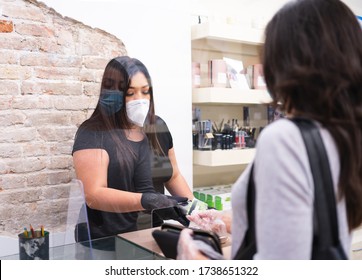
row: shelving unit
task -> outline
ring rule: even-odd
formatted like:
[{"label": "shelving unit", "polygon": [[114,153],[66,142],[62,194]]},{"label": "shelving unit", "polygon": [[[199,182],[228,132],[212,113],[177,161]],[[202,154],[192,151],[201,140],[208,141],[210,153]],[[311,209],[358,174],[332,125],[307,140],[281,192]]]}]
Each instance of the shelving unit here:
[{"label": "shelving unit", "polygon": [[228,104],[232,105],[249,104],[261,104],[270,102],[271,100],[270,96],[267,91],[263,90],[242,90],[227,88],[193,88],[192,100],[193,104]]},{"label": "shelving unit", "polygon": [[[250,109],[250,125],[254,127],[265,126],[267,122],[266,106],[262,105],[271,102],[271,98],[266,90],[259,90],[249,89],[243,90],[228,88],[209,87],[205,78],[207,76],[207,62],[212,59],[222,59],[226,57],[243,61],[244,66],[259,63],[260,54],[264,39],[264,31],[263,30],[233,25],[209,22],[191,26],[192,61],[200,62],[201,66],[201,75],[205,79],[201,79],[201,87],[192,89],[192,101],[193,105],[201,108],[201,118],[216,121],[232,119],[236,117],[239,121],[243,119],[243,112],[242,107],[247,105]],[[205,186],[211,184],[226,184],[233,183],[241,173],[248,163],[253,160],[255,153],[255,149],[251,148],[239,149],[207,151],[193,150],[194,187]]]},{"label": "shelving unit", "polygon": [[214,167],[221,166],[238,165],[243,164],[247,164],[253,160],[255,153],[255,148],[248,148],[250,149],[228,150],[202,151],[196,150],[193,151],[193,165],[212,166]]},{"label": "shelving unit", "polygon": [[207,39],[225,42],[232,42],[240,44],[257,45],[262,45],[264,40],[263,30],[259,29],[255,29],[247,27],[242,27],[242,26],[217,23],[213,22],[206,22],[201,24],[195,25],[191,27],[191,40]]}]

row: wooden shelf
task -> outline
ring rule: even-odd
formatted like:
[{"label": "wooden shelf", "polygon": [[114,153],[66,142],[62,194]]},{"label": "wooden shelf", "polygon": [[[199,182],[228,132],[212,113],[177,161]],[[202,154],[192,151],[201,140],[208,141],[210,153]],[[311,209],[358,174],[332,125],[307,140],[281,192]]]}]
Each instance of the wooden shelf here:
[{"label": "wooden shelf", "polygon": [[193,161],[194,165],[211,166],[217,166],[238,165],[247,164],[251,162],[255,155],[255,151],[254,147],[249,149],[231,150],[225,150],[205,151],[193,150]]},{"label": "wooden shelf", "polygon": [[194,88],[192,95],[192,102],[195,104],[205,103],[206,104],[236,104],[234,105],[243,104],[263,104],[271,102],[271,98],[269,94],[266,90],[243,90],[227,88],[216,88]]},{"label": "wooden shelf", "polygon": [[[259,55],[264,41],[264,30],[240,25],[232,25],[224,23],[217,23],[211,21],[191,26],[191,35],[192,59],[201,63],[204,68],[206,62],[211,59],[222,59],[222,57],[229,57],[235,59],[242,60],[245,65],[251,65],[256,63],[260,63]],[[229,118],[233,117],[242,118],[239,108],[234,105],[252,105],[269,104],[272,100],[269,94],[266,90],[255,90],[247,89],[243,90],[228,88],[202,87],[192,89],[192,104],[205,105],[203,109],[203,117],[207,119]],[[223,150],[207,151],[193,150],[193,157],[194,172],[203,176],[198,176],[198,185],[203,185],[208,184],[212,181],[216,181],[221,184],[228,182],[235,176],[239,176],[240,171],[253,160],[255,153],[255,148],[247,148],[249,149],[231,150]],[[266,118],[264,108],[257,106],[250,106],[252,116],[256,121],[257,125]],[[217,104],[217,110],[210,108]],[[205,69],[201,69],[201,73],[205,74]],[[204,176],[208,178],[206,180],[199,178]],[[202,86],[207,83],[201,83]],[[259,118],[255,118],[258,114]]]},{"label": "wooden shelf", "polygon": [[262,45],[264,41],[264,30],[248,27],[237,25],[222,24],[213,22],[205,22],[191,27],[191,40],[207,39],[227,42],[231,42],[252,45]]}]

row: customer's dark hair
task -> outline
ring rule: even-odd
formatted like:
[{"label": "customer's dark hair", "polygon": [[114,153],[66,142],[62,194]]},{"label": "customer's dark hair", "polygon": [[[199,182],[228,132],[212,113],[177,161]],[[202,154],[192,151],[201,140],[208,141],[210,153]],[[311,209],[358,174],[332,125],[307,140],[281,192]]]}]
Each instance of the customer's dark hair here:
[{"label": "customer's dark hair", "polygon": [[268,90],[273,98],[274,106],[281,106],[286,112],[310,118],[319,121],[332,135],[337,145],[341,164],[341,170],[339,182],[339,197],[346,199],[349,227],[351,231],[362,223],[362,30],[355,15],[345,4],[338,0],[300,0],[287,4],[274,16],[267,26],[263,54],[264,73]]}]

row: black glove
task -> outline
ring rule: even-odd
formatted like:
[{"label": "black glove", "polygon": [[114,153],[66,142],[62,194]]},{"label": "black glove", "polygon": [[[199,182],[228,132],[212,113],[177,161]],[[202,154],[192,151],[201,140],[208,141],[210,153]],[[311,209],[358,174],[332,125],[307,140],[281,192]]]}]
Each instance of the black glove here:
[{"label": "black glove", "polygon": [[187,226],[189,225],[189,221],[186,217],[186,210],[178,205],[178,201],[173,197],[164,195],[160,193],[152,192],[143,193],[141,199],[141,206],[147,210],[152,210],[153,220],[155,220],[156,216],[162,220],[172,219],[180,222],[182,225]]},{"label": "black glove", "polygon": [[167,196],[160,193],[152,192],[146,192],[148,193],[143,193],[141,197],[141,204],[143,208],[147,210],[151,210],[159,208],[173,207],[173,206],[177,205],[177,201],[172,199],[169,199]]},{"label": "black glove", "polygon": [[161,219],[164,220],[171,220],[169,219],[175,220],[179,222],[184,226],[188,227],[190,222],[186,217],[187,210],[177,205],[173,207],[164,208],[160,209],[155,209],[153,212],[153,216],[156,215]]},{"label": "black glove", "polygon": [[176,196],[171,196],[167,195],[168,198],[171,199],[176,200],[179,205],[188,205],[188,200],[190,200],[186,197]]}]

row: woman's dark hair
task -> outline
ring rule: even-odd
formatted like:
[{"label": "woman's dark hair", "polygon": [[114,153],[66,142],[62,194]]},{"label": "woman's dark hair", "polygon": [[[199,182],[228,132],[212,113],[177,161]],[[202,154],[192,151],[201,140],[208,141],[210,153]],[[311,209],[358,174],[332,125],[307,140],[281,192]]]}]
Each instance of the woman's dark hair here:
[{"label": "woman's dark hair", "polygon": [[[145,65],[137,59],[126,56],[120,56],[109,61],[105,68],[102,79],[99,100],[93,113],[89,119],[82,124],[81,129],[85,129],[93,131],[105,131],[109,132],[113,140],[117,146],[117,156],[121,163],[129,166],[128,164],[134,155],[126,140],[125,130],[130,128],[134,125],[128,120],[125,102],[126,93],[129,88],[132,79],[136,74],[140,72],[144,74],[148,82],[150,98],[150,106],[145,126],[145,130],[151,146],[157,154],[162,153],[156,134],[156,120],[153,95],[153,89],[151,77]],[[120,110],[110,115],[102,106],[100,102],[103,94],[103,91],[109,89],[115,89],[123,92],[123,105]]]},{"label": "woman's dark hair", "polygon": [[285,5],[272,19],[267,25],[263,55],[264,74],[267,88],[273,99],[273,106],[279,106],[288,113],[313,119],[321,123],[332,135],[338,148],[341,166],[341,171],[338,184],[339,188],[339,198],[345,197],[350,231],[362,223],[362,30],[356,17],[346,5],[338,0],[299,0]]}]

